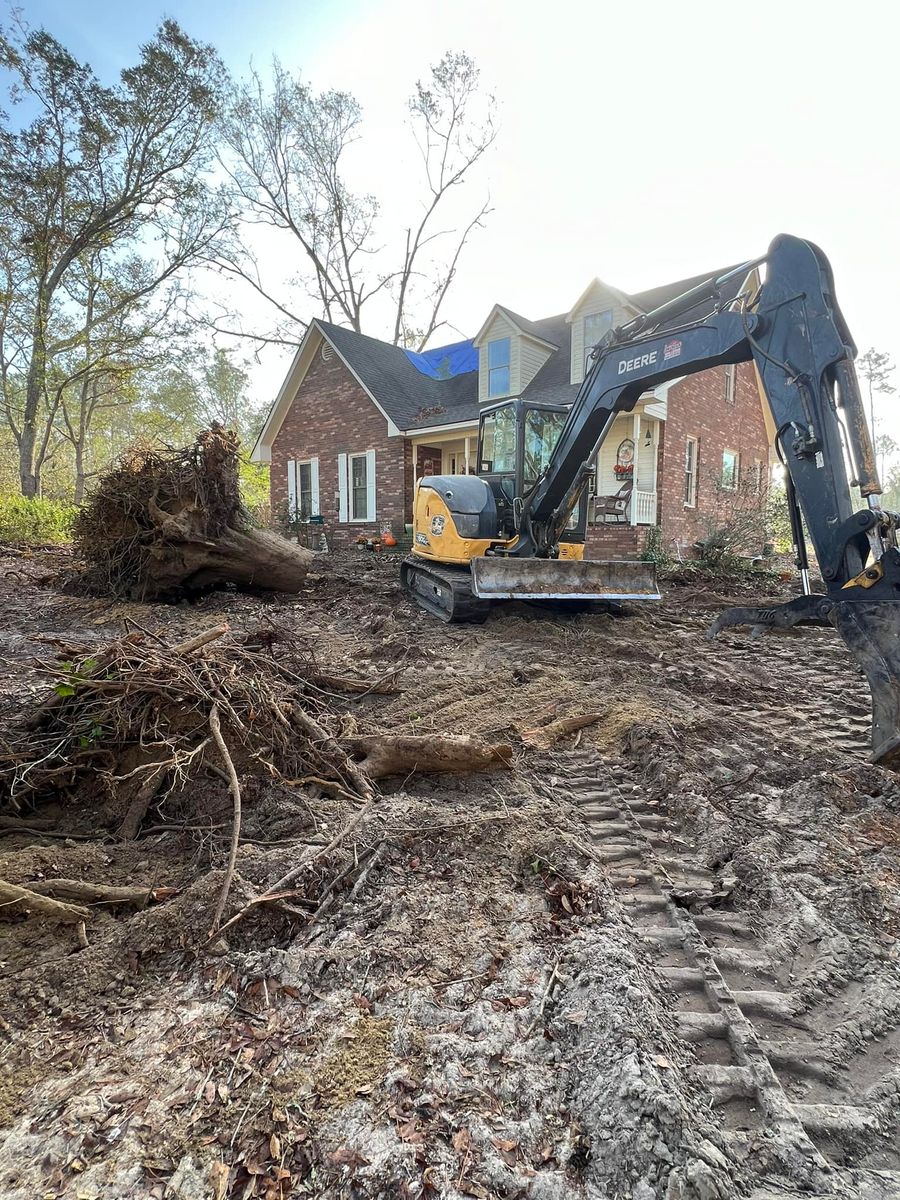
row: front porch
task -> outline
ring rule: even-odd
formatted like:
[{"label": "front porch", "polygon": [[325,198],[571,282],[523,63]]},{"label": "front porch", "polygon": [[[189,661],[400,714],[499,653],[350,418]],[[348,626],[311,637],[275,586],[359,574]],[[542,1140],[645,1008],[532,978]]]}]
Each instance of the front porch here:
[{"label": "front porch", "polygon": [[413,480],[413,491],[418,480],[427,475],[476,473],[478,426],[474,424],[468,428],[455,430],[443,437],[429,436],[411,437]]},{"label": "front porch", "polygon": [[658,490],[663,424],[657,402],[650,400],[636,407],[633,413],[619,414],[615,419],[598,456],[590,497],[589,526],[607,531],[616,526],[656,526],[658,522]]}]

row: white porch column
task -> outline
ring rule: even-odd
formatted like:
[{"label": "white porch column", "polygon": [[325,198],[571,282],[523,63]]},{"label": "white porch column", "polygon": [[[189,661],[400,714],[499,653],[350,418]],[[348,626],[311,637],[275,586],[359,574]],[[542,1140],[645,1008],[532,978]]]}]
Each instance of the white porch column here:
[{"label": "white porch column", "polygon": [[467,433],[464,438],[464,452],[465,468],[463,472],[465,474],[469,474],[469,461],[470,439],[469,435]]},{"label": "white porch column", "polygon": [[635,407],[632,418],[632,439],[634,448],[632,481],[633,485],[630,506],[630,522],[633,526],[637,524],[638,508],[636,493],[636,489],[638,466],[638,457],[640,442],[641,412]]}]

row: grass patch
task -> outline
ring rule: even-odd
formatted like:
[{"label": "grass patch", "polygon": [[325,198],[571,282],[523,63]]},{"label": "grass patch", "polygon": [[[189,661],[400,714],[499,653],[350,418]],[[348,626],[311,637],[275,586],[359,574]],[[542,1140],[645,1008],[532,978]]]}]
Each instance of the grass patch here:
[{"label": "grass patch", "polygon": [[0,495],[0,542],[9,545],[21,545],[30,546],[68,543],[71,539],[73,523],[78,510],[75,506],[61,502],[38,498],[29,499],[19,495]]}]

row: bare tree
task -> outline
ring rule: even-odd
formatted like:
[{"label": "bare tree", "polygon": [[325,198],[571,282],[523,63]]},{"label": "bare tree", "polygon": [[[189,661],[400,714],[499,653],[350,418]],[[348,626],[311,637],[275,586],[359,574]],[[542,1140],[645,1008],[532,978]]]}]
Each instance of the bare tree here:
[{"label": "bare tree", "polygon": [[[494,141],[494,99],[481,93],[477,67],[466,54],[447,54],[433,70],[427,83],[419,82],[409,105],[413,133],[424,163],[426,196],[419,216],[405,228],[403,247],[382,246],[380,239],[381,204],[374,194],[356,194],[344,173],[348,149],[361,135],[361,109],[349,93],[330,91],[318,95],[275,60],[269,88],[256,71],[247,83],[236,85],[221,129],[227,152],[222,159],[243,210],[243,225],[268,227],[289,235],[301,251],[306,270],[291,283],[304,285],[307,296],[326,317],[361,332],[364,308],[376,295],[390,295],[394,314],[391,320],[394,342],[423,344],[442,323],[439,316],[466,242],[488,212],[487,202],[479,204],[458,230],[435,228],[447,198],[466,178]],[[306,321],[296,306],[279,297],[238,230],[228,255],[217,260],[217,269],[240,279],[274,306],[277,329],[257,340],[293,340]]]},{"label": "bare tree", "polygon": [[[479,121],[471,112],[478,102],[479,73],[472,59],[464,54],[447,53],[433,69],[428,84],[417,81],[415,93],[409,104],[413,133],[423,160],[429,195],[417,226],[407,230],[404,259],[395,281],[397,303],[393,342],[422,348],[440,324],[439,313],[456,273],[458,261],[472,231],[481,224],[489,209],[487,199],[460,232],[431,231],[433,218],[444,197],[460,184],[493,142],[496,136],[492,101]],[[449,256],[425,273],[419,270],[422,253],[430,243],[445,237],[453,237]],[[417,279],[424,279],[427,291],[421,304],[412,306],[421,310],[425,325],[413,328],[410,310],[411,287]]]},{"label": "bare tree", "polygon": [[[211,133],[225,79],[214,50],[190,40],[174,21],[166,20],[142,51],[138,64],[123,71],[119,85],[106,87],[46,31],[31,31],[22,25],[0,35],[0,63],[12,76],[11,99],[26,98],[37,115],[23,128],[7,123],[0,130],[0,233],[19,256],[19,285],[6,321],[9,356],[2,366],[6,414],[18,446],[21,490],[27,497],[38,493],[41,479],[35,467],[49,424],[41,422],[41,410],[54,403],[48,384],[56,359],[78,345],[92,330],[150,295],[209,249],[225,222],[220,203],[202,179],[211,155]],[[144,267],[132,292],[118,295],[111,308],[95,311],[91,322],[68,319],[66,284],[86,255],[101,251],[110,254],[141,247]]]},{"label": "bare tree", "polygon": [[889,381],[896,368],[889,353],[877,351],[873,346],[856,360],[857,370],[867,382],[870,408],[870,425],[873,442],[877,437],[874,397],[876,393],[887,395],[893,394],[896,389]]}]

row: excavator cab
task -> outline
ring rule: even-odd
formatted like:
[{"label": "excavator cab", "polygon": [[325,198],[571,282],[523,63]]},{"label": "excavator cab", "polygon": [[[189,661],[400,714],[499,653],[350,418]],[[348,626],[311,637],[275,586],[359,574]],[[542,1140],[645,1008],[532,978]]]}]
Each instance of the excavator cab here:
[{"label": "excavator cab", "polygon": [[545,475],[571,410],[564,406],[530,404],[517,398],[486,407],[480,416],[477,475],[428,476],[418,481],[414,502],[413,549],[401,568],[403,585],[420,606],[447,622],[483,620],[493,601],[515,599],[574,607],[633,599],[660,599],[652,563],[595,561],[584,558],[589,472],[585,475],[552,547],[545,556],[516,557],[523,534],[522,515],[539,480]]},{"label": "excavator cab", "polygon": [[[523,498],[530,492],[547,466],[566,420],[568,408],[557,405],[538,405],[515,399],[495,404],[484,410],[480,418],[478,444],[478,475],[489,485],[497,510],[497,526],[499,535],[509,542],[514,538],[518,530]],[[559,541],[560,558],[579,559],[583,558],[587,519],[587,484]]]}]

